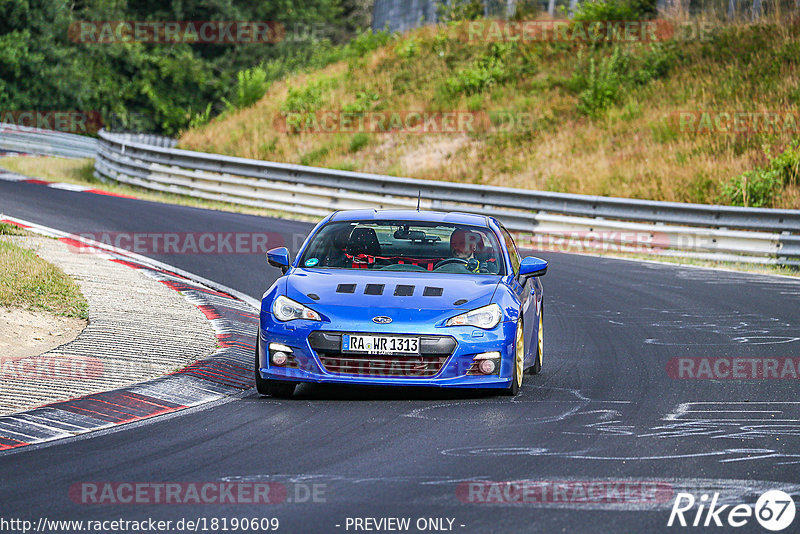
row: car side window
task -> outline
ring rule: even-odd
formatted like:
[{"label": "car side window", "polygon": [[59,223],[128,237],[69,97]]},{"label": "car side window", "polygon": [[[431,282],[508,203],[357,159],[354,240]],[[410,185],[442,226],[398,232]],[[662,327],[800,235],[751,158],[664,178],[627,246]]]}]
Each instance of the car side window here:
[{"label": "car side window", "polygon": [[519,268],[521,260],[515,244],[513,239],[509,232],[502,226],[501,229],[506,246],[508,250],[513,270],[515,275],[519,273]]}]

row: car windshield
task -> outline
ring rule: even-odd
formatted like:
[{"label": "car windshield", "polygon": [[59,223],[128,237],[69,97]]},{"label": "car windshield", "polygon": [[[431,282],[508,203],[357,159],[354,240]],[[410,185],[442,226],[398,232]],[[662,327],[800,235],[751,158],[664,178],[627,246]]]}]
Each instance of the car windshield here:
[{"label": "car windshield", "polygon": [[503,275],[505,270],[501,251],[495,234],[488,228],[454,224],[411,221],[349,221],[328,223],[315,235],[302,256],[299,266],[310,268],[362,269],[389,271],[412,271],[440,273]]}]

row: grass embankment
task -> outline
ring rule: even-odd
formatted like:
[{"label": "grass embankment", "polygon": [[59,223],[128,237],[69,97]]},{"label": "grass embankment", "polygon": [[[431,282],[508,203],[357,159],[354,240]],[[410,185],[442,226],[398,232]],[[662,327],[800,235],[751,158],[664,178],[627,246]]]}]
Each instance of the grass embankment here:
[{"label": "grass embankment", "polygon": [[[421,178],[575,193],[673,201],[792,208],[800,208],[799,151],[791,147],[800,125],[777,132],[734,134],[706,130],[699,134],[678,122],[676,112],[704,112],[777,112],[800,115],[800,21],[716,26],[698,33],[702,38],[675,38],[661,42],[622,44],[469,42],[462,24],[414,30],[358,57],[273,83],[263,98],[250,108],[227,114],[202,127],[187,131],[180,139],[180,148],[269,160]],[[486,111],[496,127],[455,134],[318,133],[278,127],[289,112],[311,118],[324,111],[357,113],[434,110]]]},{"label": "grass embankment", "polygon": [[77,159],[46,156],[9,156],[0,159],[0,166],[10,171],[39,179],[86,185],[93,185],[101,183],[93,177],[93,158]]},{"label": "grass embankment", "polygon": [[[59,268],[37,256],[33,250],[21,247],[5,239],[0,239],[0,305],[9,308],[20,308],[32,311],[44,311],[63,316],[88,319],[88,305],[76,283]],[[0,235],[25,235],[25,232],[12,225],[0,223]]]}]

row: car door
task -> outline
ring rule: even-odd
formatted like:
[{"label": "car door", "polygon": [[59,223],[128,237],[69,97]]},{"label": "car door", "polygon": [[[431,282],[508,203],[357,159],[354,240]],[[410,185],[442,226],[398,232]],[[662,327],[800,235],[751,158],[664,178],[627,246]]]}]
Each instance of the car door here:
[{"label": "car door", "polygon": [[535,347],[534,335],[538,326],[538,322],[535,289],[535,283],[532,278],[528,278],[523,285],[519,280],[519,268],[521,259],[511,234],[502,225],[500,226],[504,241],[509,254],[514,275],[509,285],[516,295],[521,304],[523,319],[523,334],[525,341],[525,355],[524,359],[526,368],[534,363],[530,356]]}]

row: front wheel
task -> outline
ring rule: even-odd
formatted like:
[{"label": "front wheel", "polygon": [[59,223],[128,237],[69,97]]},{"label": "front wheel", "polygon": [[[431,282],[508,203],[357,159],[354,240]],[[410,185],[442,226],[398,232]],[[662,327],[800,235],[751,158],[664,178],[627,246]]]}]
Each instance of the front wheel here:
[{"label": "front wheel", "polygon": [[257,335],[255,354],[255,380],[256,388],[259,394],[285,398],[291,397],[296,389],[296,384],[288,382],[279,382],[262,378],[259,371],[259,359],[260,335]]},{"label": "front wheel", "polygon": [[514,358],[511,383],[505,391],[505,395],[514,396],[518,395],[522,383],[524,367],[524,333],[522,316],[520,312],[520,317],[517,324],[515,343]]},{"label": "front wheel", "polygon": [[543,303],[539,316],[539,321],[537,347],[537,351],[535,356],[534,363],[528,370],[529,374],[535,375],[540,373],[542,368],[543,340]]}]

